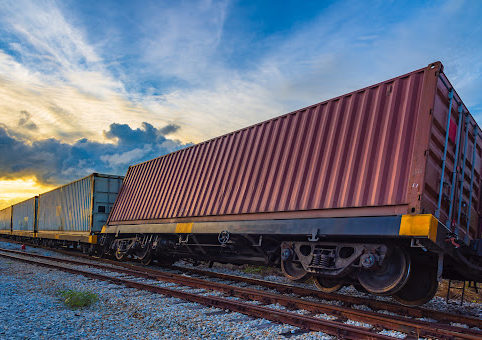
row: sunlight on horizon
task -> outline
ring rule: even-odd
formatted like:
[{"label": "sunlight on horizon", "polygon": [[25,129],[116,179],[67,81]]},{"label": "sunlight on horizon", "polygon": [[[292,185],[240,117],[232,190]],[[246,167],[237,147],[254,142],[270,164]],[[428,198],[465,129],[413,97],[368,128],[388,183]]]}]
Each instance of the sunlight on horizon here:
[{"label": "sunlight on horizon", "polygon": [[45,185],[40,183],[39,182],[36,177],[32,176],[33,177],[26,177],[14,179],[10,179],[0,178],[0,210],[6,208],[11,205],[25,200],[50,190],[55,188],[56,186]]}]

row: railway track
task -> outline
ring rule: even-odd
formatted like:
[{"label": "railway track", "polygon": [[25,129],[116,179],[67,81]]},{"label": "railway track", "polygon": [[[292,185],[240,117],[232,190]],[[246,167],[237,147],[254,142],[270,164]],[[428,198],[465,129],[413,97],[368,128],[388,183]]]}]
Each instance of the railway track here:
[{"label": "railway track", "polygon": [[[454,323],[464,324],[473,327],[482,328],[482,323],[479,319],[473,318],[458,314],[448,313],[437,310],[429,309],[421,307],[415,307],[405,306],[395,303],[367,298],[335,293],[326,293],[316,290],[293,285],[229,274],[219,273],[207,270],[177,266],[171,266],[170,269],[189,274],[199,275],[205,277],[220,279],[226,281],[243,283],[272,289],[284,294],[294,294],[300,297],[314,297],[323,300],[332,301],[336,301],[343,304],[343,306],[348,307],[363,305],[377,311],[385,311],[413,318],[425,318],[434,319],[441,323],[449,324]],[[159,273],[159,270],[126,262],[121,262],[103,258],[94,257],[81,253],[60,249],[42,248],[52,250],[61,254],[93,260],[135,270],[154,274]]]},{"label": "railway track", "polygon": [[324,300],[341,302],[344,306],[349,307],[359,305],[364,305],[369,307],[374,310],[382,310],[414,318],[427,318],[434,319],[442,323],[458,323],[480,328],[482,327],[482,321],[462,315],[453,314],[421,307],[411,307],[385,301],[376,300],[372,298],[367,298],[341,294],[337,293],[326,293],[316,290],[303,287],[246,277],[215,272],[201,269],[176,266],[171,267],[182,272],[236,282],[242,282],[275,290],[281,293],[288,294],[294,294],[298,296],[309,296],[318,298]]},{"label": "railway track", "polygon": [[[73,273],[149,291],[171,296],[206,305],[219,307],[256,317],[261,317],[272,321],[290,324],[304,329],[320,331],[339,337],[350,338],[387,338],[377,333],[384,329],[394,330],[405,333],[410,337],[424,337],[474,339],[480,339],[482,335],[481,331],[452,326],[441,323],[433,323],[397,316],[359,310],[343,306],[337,306],[321,302],[307,301],[300,298],[282,295],[251,288],[245,288],[169,272],[165,272],[139,266],[102,259],[107,264],[92,263],[93,258],[89,257],[90,262],[85,262],[58,258],[4,249],[0,249],[0,256],[12,258],[33,264],[55,268]],[[168,282],[183,286],[212,291],[218,291],[228,296],[249,301],[258,301],[262,305],[254,305],[248,302],[228,300],[221,297],[206,296],[153,286],[153,285],[84,271],[27,259],[27,256],[33,258],[77,266],[88,266],[106,271],[118,273],[137,279],[143,279]],[[309,315],[303,315],[285,310],[281,311],[266,307],[271,304],[277,304],[285,307],[290,310],[301,310],[308,311]],[[372,325],[370,329],[344,324],[347,319]],[[482,325],[479,320],[465,317],[463,322],[470,326],[478,327]],[[336,317],[334,322],[312,317],[322,313]],[[444,319],[449,319],[447,314]],[[456,322],[461,322],[459,317]]]}]

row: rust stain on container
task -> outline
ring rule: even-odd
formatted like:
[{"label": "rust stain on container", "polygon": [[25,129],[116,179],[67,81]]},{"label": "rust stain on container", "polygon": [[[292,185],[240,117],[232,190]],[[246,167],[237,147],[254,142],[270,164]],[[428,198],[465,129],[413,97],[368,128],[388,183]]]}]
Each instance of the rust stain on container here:
[{"label": "rust stain on container", "polygon": [[[165,221],[216,220],[229,218],[241,220],[254,216],[269,218],[283,218],[300,216],[344,216],[344,209],[358,209],[360,216],[374,214],[431,213],[435,211],[441,171],[441,156],[444,146],[446,113],[448,109],[447,92],[439,75],[447,82],[441,63],[434,63],[425,68],[219,137],[173,153],[130,167],[108,223],[112,225],[138,221]],[[477,154],[476,175],[473,199],[473,213],[478,217],[480,191],[480,150]],[[455,145],[450,141],[446,177],[452,171]],[[466,181],[470,182],[471,160],[467,156]],[[448,205],[442,204],[442,217],[447,218]],[[464,199],[468,200],[468,183],[464,190]],[[456,104],[451,115],[457,117]]]}]

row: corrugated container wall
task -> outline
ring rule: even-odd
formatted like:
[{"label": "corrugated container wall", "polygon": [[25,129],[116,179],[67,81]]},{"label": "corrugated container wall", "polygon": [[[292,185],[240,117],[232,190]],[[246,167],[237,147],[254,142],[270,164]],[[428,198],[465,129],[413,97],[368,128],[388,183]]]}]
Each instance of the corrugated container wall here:
[{"label": "corrugated container wall", "polygon": [[12,210],[11,206],[0,210],[0,231],[4,231],[3,232],[7,231],[11,231],[11,214]]},{"label": "corrugated container wall", "polygon": [[[228,219],[237,220],[263,218],[278,218],[395,215],[410,213],[435,213],[433,208],[421,203],[425,187],[426,156],[430,134],[432,114],[443,115],[447,107],[434,105],[436,91],[441,91],[438,80],[443,70],[441,63],[434,63],[425,68],[258,124],[134,166],[129,168],[121,192],[109,218],[109,225],[139,223]],[[444,124],[437,127],[444,136]],[[443,150],[443,141],[435,147]],[[437,173],[431,173],[435,178],[437,182]]]},{"label": "corrugated container wall", "polygon": [[12,206],[12,231],[28,231],[35,232],[34,228],[36,225],[35,217],[36,219],[36,214],[37,196],[27,200],[16,204]]},{"label": "corrugated container wall", "polygon": [[[468,111],[457,92],[453,89],[453,99],[450,101],[450,92],[453,88],[445,74],[441,73],[437,79],[437,83],[433,105],[433,116],[429,140],[425,176],[425,187],[423,191],[421,202],[423,211],[432,212],[437,211],[443,157],[449,112],[449,106],[451,108],[445,169],[442,190],[442,199],[439,219],[448,226],[460,226],[460,236],[464,239],[468,217],[471,223],[470,238],[481,237],[479,223],[482,206],[480,204],[482,178],[481,177],[482,142],[480,129],[474,118]],[[451,214],[449,222],[450,204],[452,202]],[[456,173],[454,178],[454,168]]]},{"label": "corrugated container wall", "polygon": [[422,89],[423,70],[409,76],[315,105],[135,166],[129,169],[119,200],[110,221],[162,219],[174,217],[199,216],[322,209],[406,204],[407,181],[409,166],[405,160],[410,154],[414,132],[414,123]]},{"label": "corrugated container wall", "polygon": [[81,232],[91,232],[100,231],[102,226],[106,221],[113,203],[122,183],[122,176],[117,176],[93,174],[89,176],[63,186],[46,193],[39,195],[38,222],[38,231],[58,231]]}]

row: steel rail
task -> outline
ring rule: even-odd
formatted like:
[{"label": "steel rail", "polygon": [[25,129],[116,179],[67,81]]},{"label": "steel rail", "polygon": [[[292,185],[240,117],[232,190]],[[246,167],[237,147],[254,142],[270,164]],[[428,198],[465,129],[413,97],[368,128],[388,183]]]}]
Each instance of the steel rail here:
[{"label": "steel rail", "polygon": [[28,253],[12,250],[0,249],[0,251],[29,256],[53,261],[79,265],[91,266],[92,267],[145,278],[171,282],[197,288],[207,289],[221,291],[227,294],[241,298],[259,301],[265,304],[273,304],[277,303],[291,309],[303,309],[315,313],[325,313],[352,320],[371,324],[377,329],[390,329],[406,333],[412,336],[421,337],[452,337],[464,339],[480,339],[482,336],[482,331],[478,331],[457,327],[423,321],[409,319],[404,317],[396,316],[389,316],[375,312],[365,311],[316,302],[307,301],[297,298],[283,296],[278,294],[268,293],[254,289],[235,287],[229,285],[186,276],[177,274],[161,272],[155,273],[148,273],[144,271],[111,267],[104,265],[95,264]]},{"label": "steel rail", "polygon": [[302,296],[311,296],[326,300],[340,301],[348,305],[366,305],[375,310],[384,310],[417,318],[428,318],[435,319],[441,322],[451,322],[465,324],[474,327],[482,328],[482,321],[478,319],[456,314],[449,313],[420,307],[411,307],[384,301],[335,293],[325,293],[320,291],[302,287],[270,281],[252,278],[247,278],[242,276],[219,273],[195,268],[190,268],[175,266],[171,268],[178,270],[195,274],[209,276],[225,280],[240,282],[244,282],[273,289],[285,294],[294,294]]},{"label": "steel rail", "polygon": [[149,291],[154,293],[177,298],[187,301],[220,308],[276,322],[288,324],[304,329],[315,331],[321,331],[331,335],[346,339],[393,339],[393,337],[383,335],[358,327],[345,324],[341,322],[325,320],[309,316],[301,315],[284,310],[278,310],[235,300],[231,300],[215,296],[206,296],[157,286],[120,278],[85,271],[28,259],[17,256],[5,254],[0,254],[0,257],[16,260],[35,265],[58,270],[120,285],[141,290]]},{"label": "steel rail", "polygon": [[[440,322],[447,323],[453,322],[454,323],[466,324],[470,327],[477,327],[482,329],[482,321],[479,319],[458,314],[454,314],[420,307],[415,307],[405,306],[387,301],[384,301],[336,293],[325,293],[317,290],[276,282],[235,275],[221,273],[195,268],[191,268],[176,266],[172,266],[168,268],[193,274],[207,276],[233,282],[241,282],[264,287],[272,289],[284,294],[293,294],[301,296],[309,296],[327,300],[340,301],[347,307],[354,305],[365,305],[374,310],[383,310],[416,318],[427,318],[434,319]],[[107,263],[125,268],[157,274],[160,270],[125,262],[121,262],[108,259],[95,257],[81,253],[59,249],[54,249],[35,245],[33,246],[57,252],[61,254]],[[5,239],[6,241],[20,243],[9,239]]]}]

